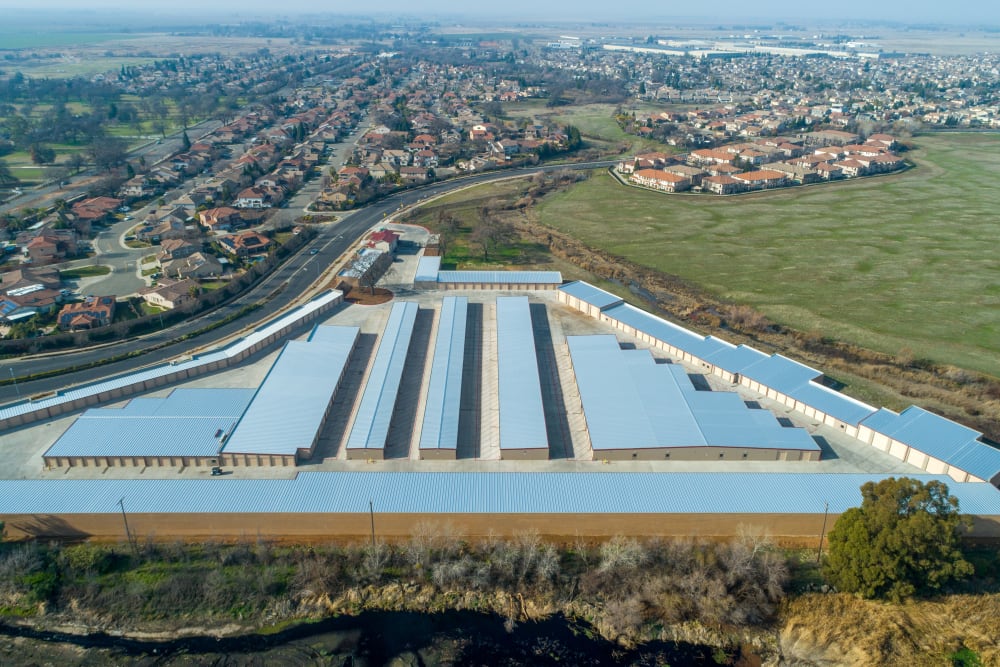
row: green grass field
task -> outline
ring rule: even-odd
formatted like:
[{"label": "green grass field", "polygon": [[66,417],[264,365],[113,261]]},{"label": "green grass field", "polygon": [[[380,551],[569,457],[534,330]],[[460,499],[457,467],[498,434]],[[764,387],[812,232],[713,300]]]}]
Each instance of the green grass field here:
[{"label": "green grass field", "polygon": [[[670,148],[658,142],[625,133],[614,120],[615,104],[591,104],[552,108],[547,108],[545,100],[531,99],[503,105],[505,115],[510,118],[533,118],[545,122],[574,125],[579,129],[584,140],[591,146],[599,149],[611,155],[651,151],[670,151]],[[617,149],[622,145],[628,146],[624,152]]]},{"label": "green grass field", "polygon": [[111,270],[110,266],[100,265],[91,265],[60,271],[60,278],[64,280],[75,279],[105,275],[109,274]]},{"label": "green grass field", "polygon": [[686,278],[726,299],[755,306],[777,322],[895,354],[906,348],[916,356],[1000,375],[1000,265],[995,254],[1000,191],[994,186],[1000,174],[1000,135],[926,135],[915,140],[920,148],[908,155],[919,166],[903,174],[724,199],[708,195],[670,196],[623,187],[605,173],[545,199],[540,208],[541,222],[575,235],[585,242],[653,268]]}]

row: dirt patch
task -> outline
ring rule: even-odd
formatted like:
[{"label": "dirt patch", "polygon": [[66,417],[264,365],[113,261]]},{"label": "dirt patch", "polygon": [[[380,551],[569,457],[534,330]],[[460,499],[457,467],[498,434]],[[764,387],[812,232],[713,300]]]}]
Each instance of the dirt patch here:
[{"label": "dirt patch", "polygon": [[354,289],[344,286],[337,287],[345,292],[345,301],[353,305],[379,305],[387,302],[393,299],[394,295],[392,291],[383,288],[367,289]]}]

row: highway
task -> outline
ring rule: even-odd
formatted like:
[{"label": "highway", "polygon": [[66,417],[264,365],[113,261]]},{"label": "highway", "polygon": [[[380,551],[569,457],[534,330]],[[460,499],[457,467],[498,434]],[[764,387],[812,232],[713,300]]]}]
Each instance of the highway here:
[{"label": "highway", "polygon": [[[264,298],[280,289],[280,294],[249,315],[200,335],[135,357],[29,382],[23,381],[0,387],[0,403],[8,403],[23,397],[44,393],[130,371],[211,346],[246,328],[267,320],[308,291],[323,270],[334,263],[370,229],[401,208],[447,192],[496,180],[567,169],[592,169],[612,166],[612,161],[553,165],[492,172],[435,183],[395,193],[346,215],[337,222],[321,225],[317,237],[254,287],[227,305],[169,328],[164,331],[97,348],[89,348],[71,352],[0,361],[0,376],[17,378],[40,373],[100,362],[161,344],[202,328]],[[312,249],[319,251],[315,255],[309,254]]]}]

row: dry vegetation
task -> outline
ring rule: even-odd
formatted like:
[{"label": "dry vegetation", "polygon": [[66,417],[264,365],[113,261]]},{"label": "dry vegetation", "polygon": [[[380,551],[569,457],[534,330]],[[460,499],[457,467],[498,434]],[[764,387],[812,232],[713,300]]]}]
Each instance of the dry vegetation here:
[{"label": "dry vegetation", "polygon": [[645,541],[619,537],[602,544],[555,545],[530,532],[510,539],[467,541],[444,526],[417,525],[410,540],[393,544],[282,546],[262,541],[227,544],[142,543],[136,546],[89,544],[66,546],[32,543],[3,545],[0,555],[0,616],[51,625],[68,620],[95,629],[123,631],[166,630],[183,626],[219,627],[236,623],[255,626],[373,609],[427,612],[463,609],[500,614],[510,624],[560,613],[587,621],[607,637],[628,645],[648,639],[704,641],[710,636],[735,651],[747,638],[742,631],[766,628],[772,624],[788,583],[788,559],[764,538],[749,535],[733,542]]},{"label": "dry vegetation", "polygon": [[819,665],[878,665],[888,667],[929,667],[953,663],[954,657],[965,648],[978,655],[982,665],[1000,665],[1000,594],[955,595],[932,601],[914,601],[899,605],[863,600],[844,594],[810,594],[791,598],[783,606],[780,638],[782,655],[793,664],[796,660]]}]

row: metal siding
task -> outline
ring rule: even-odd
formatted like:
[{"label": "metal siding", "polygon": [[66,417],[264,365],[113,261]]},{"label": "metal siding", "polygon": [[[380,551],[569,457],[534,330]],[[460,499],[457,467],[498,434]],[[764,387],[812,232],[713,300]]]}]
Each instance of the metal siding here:
[{"label": "metal siding", "polygon": [[426,398],[426,406],[423,418],[419,449],[456,449],[458,442],[458,429],[462,380],[465,352],[468,299],[464,297],[445,297],[442,303],[431,373]]},{"label": "metal siding", "polygon": [[419,259],[415,276],[414,282],[437,282],[441,263],[441,256],[424,256]]},{"label": "metal siding", "polygon": [[396,302],[392,308],[375,357],[346,447],[348,449],[383,449],[387,436],[399,389],[419,305],[414,302]]},{"label": "metal siding", "polygon": [[498,358],[499,415],[500,423],[499,437],[501,449],[547,449],[548,445],[534,337],[528,297],[499,297],[496,301],[496,319]]},{"label": "metal siding", "polygon": [[439,271],[437,277],[439,283],[454,283],[475,285],[486,284],[506,285],[523,284],[533,285],[537,284],[558,285],[562,282],[561,273],[549,271]]},{"label": "metal siding", "polygon": [[619,304],[623,302],[622,298],[582,281],[575,281],[559,287],[559,290],[599,310]]},{"label": "metal siding", "polygon": [[[377,513],[639,513],[747,513],[822,514],[826,502],[832,515],[861,504],[860,485],[885,479],[890,475],[777,473],[454,473],[320,472],[302,473],[292,480],[246,479],[136,480],[0,480],[0,512],[7,514],[119,513],[118,499],[122,498],[129,513],[313,513],[366,513],[370,498]],[[1000,491],[986,483],[958,483],[944,475],[915,475],[919,481],[945,481],[965,514],[1000,516]]]},{"label": "metal siding", "polygon": [[899,414],[883,408],[863,421],[865,427],[902,443],[915,450],[984,479],[989,479],[1000,471],[1000,452],[979,440],[981,433],[916,406],[911,406]]},{"label": "metal siding", "polygon": [[794,390],[793,396],[798,400],[845,423],[855,425],[876,411],[876,408],[812,381],[809,381]]},{"label": "metal siding", "polygon": [[289,341],[275,361],[255,395],[253,400],[224,447],[224,453],[294,455],[300,449],[309,449],[316,437],[359,334],[358,327],[338,327],[326,326],[315,329],[309,341]]}]

